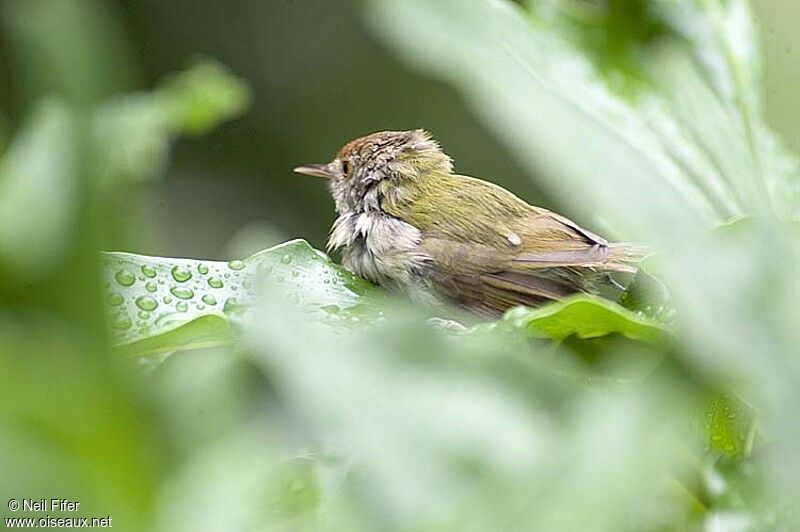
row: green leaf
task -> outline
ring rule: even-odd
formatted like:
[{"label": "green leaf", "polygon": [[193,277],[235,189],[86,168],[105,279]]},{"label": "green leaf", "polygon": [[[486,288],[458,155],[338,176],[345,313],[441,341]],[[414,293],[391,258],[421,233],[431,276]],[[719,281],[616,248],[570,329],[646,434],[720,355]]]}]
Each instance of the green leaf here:
[{"label": "green leaf", "polygon": [[572,336],[582,339],[596,338],[612,334],[619,334],[628,338],[654,344],[661,344],[669,333],[668,329],[662,324],[641,314],[634,313],[615,303],[599,298],[584,296],[578,296],[559,302],[552,303],[537,309],[529,309],[522,307],[510,310],[504,318],[504,322],[524,331],[531,336],[563,340]]},{"label": "green leaf", "polygon": [[212,129],[225,120],[240,115],[249,105],[251,98],[249,87],[239,79],[235,77],[219,62],[206,58],[195,60],[194,65],[186,71],[168,78],[159,88],[157,96],[168,112],[173,130],[190,134],[200,134]]},{"label": "green leaf", "polygon": [[76,129],[71,111],[62,101],[50,100],[40,104],[21,132],[15,137],[8,151],[0,162],[0,269],[12,272],[16,277],[29,280],[48,274],[68,250],[74,226],[77,204],[77,161],[75,141]]},{"label": "green leaf", "polygon": [[742,401],[732,396],[718,395],[712,399],[706,410],[706,418],[704,427],[709,447],[713,450],[731,457],[746,455],[750,453],[752,446],[754,416],[752,410]]},{"label": "green leaf", "polygon": [[166,353],[231,345],[234,341],[234,331],[227,319],[214,315],[203,315],[185,323],[152,336],[146,336],[146,332],[141,333],[145,336],[141,340],[136,340],[124,346],[125,353],[132,356],[148,356]]},{"label": "green leaf", "polygon": [[[684,475],[686,427],[681,418],[690,398],[675,399],[675,388],[662,385],[661,375],[610,386],[585,386],[586,379],[565,378],[569,357],[551,357],[516,334],[450,334],[432,327],[419,313],[388,310],[384,321],[343,335],[330,328],[314,327],[274,298],[257,306],[258,326],[249,331],[247,357],[266,372],[279,391],[281,401],[315,442],[323,442],[323,453],[349,469],[334,476],[330,470],[321,476],[320,521],[339,523],[343,515],[365,525],[339,527],[348,530],[374,530],[386,525],[386,514],[403,527],[416,530],[494,530],[501,521],[508,530],[646,530],[652,527],[651,501],[662,501],[664,483],[652,480]],[[670,503],[668,516],[680,508]]]},{"label": "green leaf", "polygon": [[227,345],[233,342],[233,327],[246,317],[261,273],[280,288],[280,292],[311,315],[323,320],[347,321],[360,315],[378,315],[374,305],[378,293],[374,286],[336,265],[324,254],[311,248],[304,240],[293,240],[258,253],[245,259],[228,262],[152,257],[122,253],[107,253],[103,254],[110,325],[117,342],[124,347],[125,352],[138,355],[150,355],[178,350]]},{"label": "green leaf", "polygon": [[672,319],[675,311],[671,294],[667,287],[658,278],[647,271],[647,261],[639,269],[622,294],[618,297],[617,302],[623,307],[633,312],[644,314],[659,321],[668,322]]},{"label": "green leaf", "polygon": [[653,8],[659,24],[669,27],[655,45],[638,48],[648,82],[641,91],[623,95],[610,89],[597,64],[564,33],[563,25],[549,26],[510,2],[483,0],[444,0],[439,2],[371,0],[369,15],[374,28],[409,62],[453,83],[485,122],[535,174],[552,176],[541,183],[587,218],[597,218],[659,242],[677,246],[685,233],[696,232],[737,215],[772,206],[777,212],[797,211],[797,180],[792,180],[791,163],[772,164],[779,149],[760,115],[751,48],[755,48],[745,2],[709,2],[706,8],[693,1],[657,2]]},{"label": "green leaf", "polygon": [[78,108],[87,108],[112,95],[127,90],[141,82],[140,68],[124,21],[113,4],[80,0],[67,2],[35,1],[7,1],[0,3],[0,24],[4,37],[4,55],[13,60],[15,76],[24,81],[16,105],[40,98],[56,95]]},{"label": "green leaf", "polygon": [[159,175],[165,168],[171,139],[177,134],[202,134],[225,121],[241,114],[250,103],[250,91],[246,83],[232,74],[219,63],[210,59],[197,60],[189,69],[169,76],[155,91],[130,94],[111,99],[99,106],[94,121],[94,138],[99,156],[100,170],[106,178],[122,176],[129,179],[144,181]]}]

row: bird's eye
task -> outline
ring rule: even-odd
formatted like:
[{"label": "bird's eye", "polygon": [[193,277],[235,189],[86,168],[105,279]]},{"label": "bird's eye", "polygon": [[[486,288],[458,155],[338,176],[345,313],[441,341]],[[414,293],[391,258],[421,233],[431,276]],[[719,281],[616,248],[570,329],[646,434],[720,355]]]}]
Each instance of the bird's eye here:
[{"label": "bird's eye", "polygon": [[344,160],[346,161],[342,161],[341,165],[342,171],[344,177],[349,177],[351,168],[349,161]]}]

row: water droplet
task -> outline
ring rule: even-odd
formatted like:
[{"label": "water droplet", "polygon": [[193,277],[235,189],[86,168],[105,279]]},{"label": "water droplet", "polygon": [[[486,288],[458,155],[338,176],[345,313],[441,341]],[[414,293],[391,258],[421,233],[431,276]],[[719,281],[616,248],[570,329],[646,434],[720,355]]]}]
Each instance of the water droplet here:
[{"label": "water droplet", "polygon": [[172,298],[169,296],[165,296],[164,298],[163,296],[163,301],[165,304],[169,304],[172,302]]},{"label": "water droplet", "polygon": [[243,287],[248,289],[251,288],[252,284],[248,281],[245,281],[241,284],[243,284]]},{"label": "water droplet", "polygon": [[115,293],[111,293],[107,296],[106,300],[109,305],[113,306],[117,306],[121,305],[124,301],[124,298],[119,294]]},{"label": "water droplet", "polygon": [[208,279],[208,285],[211,287],[216,289],[221,288],[225,285],[223,283],[219,278],[215,277],[212,277]]},{"label": "water droplet", "polygon": [[198,311],[201,311],[205,309],[205,306],[201,304],[199,304],[195,306]]},{"label": "water droplet", "polygon": [[158,302],[154,298],[150,296],[140,296],[135,301],[136,306],[145,311],[151,311],[155,310],[158,306]]},{"label": "water droplet", "polygon": [[299,276],[300,274],[301,273],[297,270],[292,270],[291,275],[295,278]]},{"label": "water droplet", "polygon": [[203,275],[207,274],[209,270],[207,266],[204,264],[199,264],[197,268],[199,273]]},{"label": "water droplet", "polygon": [[171,288],[170,292],[175,296],[181,299],[187,300],[194,297],[194,293],[191,288],[185,287],[176,286],[176,287]]},{"label": "water droplet", "polygon": [[[150,318],[150,313],[143,310],[142,310],[138,312],[138,317],[143,320],[146,320]],[[140,323],[137,325],[142,326],[143,324],[144,323]]]},{"label": "water droplet", "polygon": [[141,270],[144,275],[149,278],[153,278],[155,277],[157,273],[155,269],[151,266],[145,264],[141,266]]},{"label": "water droplet", "polygon": [[125,330],[129,329],[132,325],[132,321],[127,314],[118,314],[111,319],[111,325],[114,329],[121,330]]},{"label": "water droplet", "polygon": [[128,271],[123,269],[116,272],[114,276],[115,280],[121,285],[127,287],[133,285],[135,281],[135,277],[132,273]]},{"label": "water droplet", "polygon": [[171,273],[173,278],[178,282],[185,282],[192,278],[192,274],[189,270],[181,266],[176,265],[176,266],[172,268]]},{"label": "water droplet", "polygon": [[237,298],[233,297],[226,299],[223,309],[226,312],[230,312],[236,310],[239,306],[239,302]]},{"label": "water droplet", "polygon": [[284,264],[290,264],[292,261],[292,257],[288,254],[284,254],[281,258],[281,262]]},{"label": "water droplet", "polygon": [[228,263],[228,267],[232,270],[237,271],[243,270],[246,266],[244,262],[240,260],[233,260]]},{"label": "water droplet", "polygon": [[153,292],[157,291],[157,285],[154,281],[150,281],[145,284],[146,291]]},{"label": "water droplet", "polygon": [[206,294],[201,297],[203,302],[210,306],[216,305],[217,303],[216,299],[211,295],[210,294]]},{"label": "water droplet", "polygon": [[145,277],[143,276],[138,276],[138,278],[140,281],[144,281],[145,279]]},{"label": "water droplet", "polygon": [[184,301],[179,301],[176,305],[176,309],[180,312],[186,312],[188,309],[188,304]]}]

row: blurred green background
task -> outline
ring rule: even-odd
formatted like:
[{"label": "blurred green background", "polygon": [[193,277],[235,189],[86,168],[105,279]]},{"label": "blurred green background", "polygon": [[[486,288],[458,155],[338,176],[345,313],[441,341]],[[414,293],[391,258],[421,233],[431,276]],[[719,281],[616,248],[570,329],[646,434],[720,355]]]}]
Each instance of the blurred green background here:
[{"label": "blurred green background", "polygon": [[[325,517],[329,530],[492,530],[506,522],[549,530],[789,530],[799,489],[800,428],[797,424],[800,258],[796,226],[774,219],[798,213],[798,169],[762,127],[757,66],[744,2],[737,0],[660,0],[657,21],[640,0],[534,0],[515,12],[504,1],[478,0],[305,0],[0,0],[0,496],[65,496],[82,501],[88,512],[113,515],[122,530],[298,530],[294,519]],[[662,250],[655,267],[674,297],[662,306],[613,307],[600,327],[591,312],[574,314],[560,334],[543,339],[525,310],[461,336],[432,328],[421,309],[396,309],[299,242],[264,254],[270,276],[293,285],[293,300],[317,306],[308,315],[267,289],[243,327],[222,304],[253,288],[231,273],[250,266],[113,255],[98,259],[98,248],[172,257],[234,258],[298,236],[321,248],[335,211],[323,184],[291,173],[296,164],[327,161],[343,142],[373,130],[427,127],[441,142],[461,172],[487,178],[601,232],[641,238]],[[767,121],[795,151],[800,151],[800,50],[795,29],[800,7],[794,0],[753,0],[763,48]],[[744,213],[757,218],[720,229],[718,225]],[[119,340],[142,339],[138,358]],[[644,341],[630,327],[664,332]],[[192,286],[191,306],[172,290]],[[652,86],[638,93],[636,83],[649,76]],[[226,283],[211,284],[208,264]],[[649,45],[653,36],[664,36],[664,47]],[[316,313],[337,323],[319,325]]]},{"label": "blurred green background", "polygon": [[[128,236],[125,249],[150,254],[214,258],[241,256],[290,237],[304,237],[320,248],[335,214],[323,183],[293,175],[290,168],[302,163],[327,161],[346,140],[375,130],[423,127],[435,133],[462,173],[488,178],[543,206],[555,207],[508,153],[476,120],[453,89],[406,67],[367,29],[356,0],[238,0],[224,3],[206,0],[75,0],[56,2],[41,0],[4,0],[0,37],[0,120],[7,132],[19,124],[29,102],[63,84],[79,98],[147,88],[197,55],[211,56],[251,83],[253,99],[248,113],[202,137],[178,139],[164,180],[149,184],[137,207],[146,225]],[[800,51],[796,36],[796,22],[800,17],[800,4],[792,0],[756,0],[752,3],[761,27],[765,60],[767,113],[772,124],[795,151],[800,150],[800,107],[795,103],[800,77]],[[54,31],[45,47],[36,46],[36,32]],[[58,78],[59,71],[72,71],[70,77]]]}]

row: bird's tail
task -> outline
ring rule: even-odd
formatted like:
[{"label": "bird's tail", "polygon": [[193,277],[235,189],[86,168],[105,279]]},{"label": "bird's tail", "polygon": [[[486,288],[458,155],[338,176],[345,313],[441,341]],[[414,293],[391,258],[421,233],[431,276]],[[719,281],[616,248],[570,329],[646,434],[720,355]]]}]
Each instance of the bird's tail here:
[{"label": "bird's tail", "polygon": [[609,255],[608,264],[612,265],[621,270],[636,271],[638,263],[655,253],[654,249],[645,245],[636,243],[613,243],[609,245]]}]

